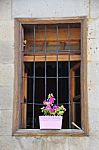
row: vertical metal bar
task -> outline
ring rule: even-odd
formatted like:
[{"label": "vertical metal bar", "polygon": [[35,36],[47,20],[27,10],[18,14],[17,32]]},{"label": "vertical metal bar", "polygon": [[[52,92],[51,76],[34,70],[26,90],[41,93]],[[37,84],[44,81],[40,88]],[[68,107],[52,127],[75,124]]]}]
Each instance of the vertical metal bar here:
[{"label": "vertical metal bar", "polygon": [[56,27],[57,32],[56,33],[56,51],[57,59],[56,57],[57,69],[57,106],[58,104],[58,24]]},{"label": "vertical metal bar", "polygon": [[47,46],[46,48],[47,44],[46,42],[47,38],[47,34],[46,31],[47,33],[47,28],[45,24],[45,34],[44,41],[45,39],[44,43],[45,41],[44,45],[45,51],[44,50],[45,56],[45,100],[46,98],[46,90],[47,86],[46,77],[46,69],[47,71],[46,66],[46,62],[47,64],[46,59],[46,50]]},{"label": "vertical metal bar", "polygon": [[35,24],[34,27],[34,34],[33,32],[34,36],[34,59],[33,72],[33,114],[32,127],[35,128],[34,123],[34,116],[35,118],[34,114],[34,110],[35,96],[35,48],[36,50],[35,39],[36,35],[35,30]]},{"label": "vertical metal bar", "polygon": [[71,128],[71,104],[70,95],[71,91],[70,86],[70,25],[68,23],[68,51],[69,55],[68,68],[68,87],[69,93],[68,91],[69,97],[69,128]]}]

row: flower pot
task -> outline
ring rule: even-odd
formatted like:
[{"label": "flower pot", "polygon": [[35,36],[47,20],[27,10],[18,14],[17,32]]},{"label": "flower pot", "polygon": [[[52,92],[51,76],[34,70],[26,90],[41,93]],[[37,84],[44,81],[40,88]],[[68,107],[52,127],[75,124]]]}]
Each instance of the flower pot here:
[{"label": "flower pot", "polygon": [[61,129],[62,127],[62,118],[64,117],[60,116],[39,116],[40,129]]}]

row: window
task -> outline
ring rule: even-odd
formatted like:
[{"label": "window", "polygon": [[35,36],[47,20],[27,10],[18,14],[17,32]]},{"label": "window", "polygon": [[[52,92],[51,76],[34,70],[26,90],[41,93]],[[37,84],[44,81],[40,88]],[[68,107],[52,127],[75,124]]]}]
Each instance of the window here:
[{"label": "window", "polygon": [[84,117],[83,110],[82,106],[84,106],[84,92],[83,88],[85,84],[81,81],[86,77],[82,77],[83,73],[82,71],[84,66],[83,55],[83,48],[82,44],[85,40],[82,40],[82,26],[81,21],[77,21],[72,23],[68,22],[42,23],[33,23],[35,24],[27,23],[22,23],[21,26],[22,31],[21,34],[21,49],[21,75],[20,79],[21,85],[19,91],[20,91],[19,112],[21,114],[19,118],[19,128],[24,129],[39,129],[39,115],[41,115],[40,109],[42,105],[43,100],[46,99],[49,93],[53,93],[56,99],[56,103],[59,105],[63,104],[66,109],[66,111],[63,117],[63,122],[62,129],[77,129],[77,126],[82,129],[85,127],[83,121]]}]

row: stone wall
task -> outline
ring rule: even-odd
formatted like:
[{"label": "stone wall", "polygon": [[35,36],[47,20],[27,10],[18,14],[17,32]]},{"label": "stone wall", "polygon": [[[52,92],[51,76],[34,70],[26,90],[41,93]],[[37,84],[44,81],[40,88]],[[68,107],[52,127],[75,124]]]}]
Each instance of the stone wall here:
[{"label": "stone wall", "polygon": [[[98,150],[99,148],[99,97],[98,99],[99,93],[99,54],[99,33],[98,35],[99,29],[99,0],[68,0],[70,1],[62,0],[23,0],[0,0],[0,150],[55,150]],[[88,20],[88,24],[87,47],[87,66],[88,70],[87,74],[88,84],[88,107],[89,129],[89,136],[79,137],[73,137],[69,136],[63,137],[55,137],[51,136],[47,137],[20,137],[12,136],[13,105],[14,91],[14,60],[15,56],[14,49],[14,18],[52,18],[57,17],[55,18],[64,17],[77,17],[79,16],[87,16]]]}]

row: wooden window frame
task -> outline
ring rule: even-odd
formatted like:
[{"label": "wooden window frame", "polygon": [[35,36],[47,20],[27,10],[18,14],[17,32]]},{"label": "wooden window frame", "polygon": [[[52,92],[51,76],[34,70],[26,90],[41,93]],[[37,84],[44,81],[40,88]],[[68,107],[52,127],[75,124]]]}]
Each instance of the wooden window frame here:
[{"label": "wooden window frame", "polygon": [[[88,135],[89,131],[88,124],[88,107],[87,89],[87,18],[85,17],[80,17],[78,18],[57,18],[39,19],[26,19],[28,18],[22,19],[23,18],[15,19],[15,76],[14,93],[13,112],[13,135],[18,136],[47,136],[49,135],[54,136],[58,135],[59,136],[79,136]],[[81,92],[82,90],[81,99],[81,115],[82,121],[81,119],[82,128],[81,130],[75,129],[71,129],[53,130],[49,130],[31,129],[20,129],[21,123],[21,115],[20,117],[21,112],[20,105],[20,101],[22,97],[21,89],[22,87],[22,81],[21,77],[22,73],[22,67],[21,60],[23,56],[21,55],[23,37],[22,36],[23,32],[22,28],[22,24],[55,24],[58,23],[81,23],[81,36],[82,40],[81,45],[81,51],[83,51],[81,54],[81,60],[82,58],[81,65]],[[25,119],[24,117],[23,119]]]}]

